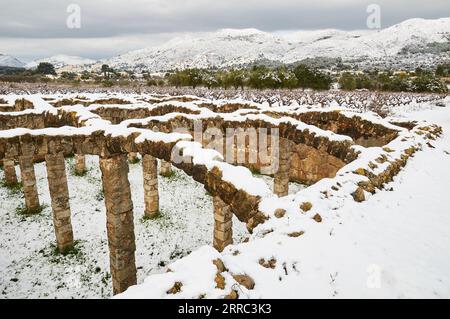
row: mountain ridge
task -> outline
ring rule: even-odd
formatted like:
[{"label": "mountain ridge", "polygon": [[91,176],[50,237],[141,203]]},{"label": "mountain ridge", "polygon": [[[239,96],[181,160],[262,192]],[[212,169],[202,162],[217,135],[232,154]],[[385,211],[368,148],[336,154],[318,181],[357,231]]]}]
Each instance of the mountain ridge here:
[{"label": "mountain ridge", "polygon": [[[87,70],[99,70],[102,64],[107,64],[114,69],[157,72],[188,68],[229,68],[250,65],[263,61],[275,64],[291,64],[307,59],[321,58],[330,59],[341,59],[345,61],[360,60],[367,64],[385,63],[405,65],[427,64],[432,65],[446,59],[450,50],[450,18],[429,19],[413,18],[387,28],[378,30],[358,30],[348,31],[332,29],[293,31],[288,33],[270,33],[253,28],[241,29],[224,28],[213,32],[187,33],[173,38],[163,44],[130,51],[120,55],[98,61],[78,57],[59,55],[29,63],[26,67],[35,67],[40,62],[51,62],[60,70],[78,71]],[[432,48],[427,50],[426,45],[439,43],[439,52],[434,52]]]},{"label": "mountain ridge", "polygon": [[128,52],[124,54],[101,61],[117,69],[125,69],[159,71],[188,68],[192,67],[205,68],[215,67],[224,68],[253,63],[263,59],[285,63],[293,63],[308,58],[321,57],[350,59],[364,57],[371,59],[379,59],[397,56],[405,46],[419,46],[425,43],[444,42],[450,40],[450,18],[430,19],[431,20],[417,18],[404,21],[396,25],[380,30],[365,30],[345,31],[334,29],[330,29],[311,31],[299,31],[288,36],[271,33],[251,28],[247,29],[221,29],[214,32],[207,32],[199,34],[188,34],[182,37],[175,38],[161,45]]},{"label": "mountain ridge", "polygon": [[3,67],[21,68],[25,66],[25,63],[24,63],[18,59],[12,56],[3,54],[0,53],[0,66]]}]

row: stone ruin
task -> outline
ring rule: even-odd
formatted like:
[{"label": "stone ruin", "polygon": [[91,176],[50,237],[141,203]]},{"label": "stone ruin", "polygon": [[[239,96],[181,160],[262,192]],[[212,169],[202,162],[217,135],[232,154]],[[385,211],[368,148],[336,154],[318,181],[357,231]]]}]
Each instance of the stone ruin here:
[{"label": "stone ruin", "polygon": [[[145,215],[152,217],[159,213],[159,205],[157,160],[161,161],[160,169],[162,174],[169,174],[174,165],[198,182],[213,196],[214,237],[212,244],[219,252],[232,243],[232,214],[247,225],[249,232],[272,216],[261,207],[266,199],[274,200],[282,207],[291,181],[312,185],[323,179],[336,179],[336,183],[323,193],[330,197],[343,184],[342,180],[356,181],[349,195],[356,201],[364,201],[366,193],[373,193],[391,180],[422,145],[417,138],[433,139],[441,134],[440,128],[432,125],[422,126],[416,123],[393,123],[374,117],[342,111],[309,110],[269,107],[252,102],[211,100],[189,96],[180,97],[141,95],[114,97],[105,94],[102,98],[79,96],[6,96],[0,100],[0,159],[3,164],[6,185],[15,185],[18,181],[14,165],[19,164],[26,208],[29,213],[38,213],[40,206],[33,163],[45,161],[47,170],[57,247],[62,253],[73,247],[76,233],[72,226],[65,162],[65,156],[75,156],[76,162],[75,170],[80,173],[86,169],[85,155],[98,155],[101,172],[107,216],[107,232],[114,294],[120,293],[136,283],[135,246],[133,215],[133,206],[128,178],[128,160],[133,161],[139,152],[142,157]],[[213,128],[225,136],[227,129],[239,130],[254,129],[278,130],[277,170],[270,172],[259,159],[254,163],[249,160],[252,151],[247,140],[241,149],[235,139],[215,153],[208,149],[213,141],[205,135],[199,142],[194,141],[196,124],[202,122],[201,133],[206,134],[207,129]],[[247,169],[274,176],[273,193],[244,187],[235,176],[255,185],[262,182]],[[227,163],[222,156],[228,152],[243,154],[243,163]],[[298,209],[306,212],[311,204],[305,201]],[[274,148],[268,142],[267,151],[275,159]],[[182,161],[174,161],[174,150],[183,157]],[[369,151],[369,147],[376,147],[377,152]],[[247,174],[242,174],[242,166],[246,169]]]}]

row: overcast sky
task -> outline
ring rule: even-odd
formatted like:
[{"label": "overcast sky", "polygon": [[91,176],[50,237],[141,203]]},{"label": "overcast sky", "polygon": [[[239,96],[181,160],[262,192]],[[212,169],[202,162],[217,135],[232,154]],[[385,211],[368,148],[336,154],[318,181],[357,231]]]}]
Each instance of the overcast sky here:
[{"label": "overcast sky", "polygon": [[[328,0],[324,1],[296,0],[112,0],[0,0],[0,53],[13,55],[25,61],[57,54],[77,55],[97,59],[112,56],[132,50],[159,44],[183,32],[193,32],[212,31],[222,28],[255,28],[265,31],[295,30],[329,28],[352,30],[366,28],[367,4],[376,3],[381,7],[382,28],[387,27],[410,18],[431,18],[450,17],[450,9],[449,0],[377,0]],[[69,29],[66,23],[68,17],[67,8],[72,3],[78,4],[81,9],[81,28]]]}]

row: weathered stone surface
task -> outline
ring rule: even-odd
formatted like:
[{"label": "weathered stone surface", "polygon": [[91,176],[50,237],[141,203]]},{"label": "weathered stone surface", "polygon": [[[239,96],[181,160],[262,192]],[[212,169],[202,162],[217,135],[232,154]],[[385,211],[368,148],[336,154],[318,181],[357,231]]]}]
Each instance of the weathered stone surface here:
[{"label": "weathered stone surface", "polygon": [[274,193],[280,197],[287,196],[289,191],[289,184],[290,178],[289,174],[290,170],[291,148],[290,141],[282,137],[279,141],[278,162],[278,170],[275,174],[274,179]]},{"label": "weathered stone surface", "polygon": [[129,163],[133,164],[138,162],[139,160],[136,152],[132,152],[128,153],[128,159]]},{"label": "weathered stone surface", "polygon": [[73,247],[73,234],[71,222],[71,217],[69,201],[69,194],[66,175],[64,155],[61,153],[53,155],[49,154],[45,156],[47,170],[48,182],[51,200],[53,215],[53,219],[58,251],[64,252]]},{"label": "weathered stone surface", "polygon": [[332,131],[335,133],[349,136],[355,140],[355,143],[365,147],[382,146],[387,144],[398,136],[398,131],[386,127],[382,125],[365,120],[358,116],[348,117],[339,112],[306,112],[294,115],[289,113],[289,116],[300,120],[305,123],[316,126],[322,129]]},{"label": "weathered stone surface", "polygon": [[250,276],[246,275],[233,275],[233,278],[241,285],[245,287],[250,290],[254,289],[255,285],[255,283],[253,279]]},{"label": "weathered stone surface", "polygon": [[300,232],[295,232],[288,234],[289,237],[296,238],[304,235],[304,231],[298,231]]},{"label": "weathered stone surface", "polygon": [[322,222],[322,218],[320,214],[315,214],[313,218],[317,223],[321,223]]},{"label": "weathered stone surface", "polygon": [[172,167],[171,163],[164,160],[161,160],[160,169],[160,174],[163,176],[169,176],[172,172]]},{"label": "weathered stone surface", "polygon": [[225,284],[226,286],[225,279],[219,272],[218,274],[216,274],[215,278],[216,288],[221,289],[225,289]]},{"label": "weathered stone surface", "polygon": [[311,210],[313,206],[310,202],[304,202],[300,205],[300,209],[304,212],[307,212]]},{"label": "weathered stone surface", "polygon": [[180,292],[182,288],[183,284],[180,282],[175,282],[172,288],[171,288],[165,293],[170,294],[176,294]]},{"label": "weathered stone surface", "polygon": [[264,267],[266,268],[275,269],[276,265],[276,260],[275,258],[271,258],[271,259],[267,261],[263,258],[262,257],[259,261],[259,264]]},{"label": "weathered stone surface", "polygon": [[226,269],[226,268],[222,260],[220,259],[215,259],[214,261],[213,259],[213,264],[215,265],[217,269],[217,273],[221,273],[227,270]]},{"label": "weathered stone surface", "polygon": [[274,214],[276,218],[281,218],[285,216],[286,212],[286,210],[284,209],[277,209]]},{"label": "weathered stone surface", "polygon": [[358,187],[358,188],[352,195],[355,201],[357,202],[361,202],[365,201],[365,197],[364,190],[360,187]]},{"label": "weathered stone surface", "polygon": [[107,225],[108,241],[110,253],[110,266],[113,283],[113,293],[115,294],[123,292],[129,287],[136,284],[135,245],[135,241],[133,215],[133,206],[131,196],[130,185],[128,179],[128,173],[129,169],[126,155],[122,154],[106,158],[101,158],[100,162],[107,217]]},{"label": "weathered stone surface", "polygon": [[5,185],[9,186],[13,186],[17,184],[18,182],[17,176],[15,168],[15,164],[14,160],[10,159],[4,159],[3,162],[4,175],[5,181]]},{"label": "weathered stone surface", "polygon": [[83,175],[86,171],[86,164],[85,155],[79,154],[75,154],[75,173],[78,175]]},{"label": "weathered stone surface", "polygon": [[26,208],[29,212],[38,211],[40,207],[39,198],[37,190],[35,173],[34,168],[33,157],[32,155],[24,156],[19,156],[19,162],[23,187],[23,189],[25,200],[25,204]]},{"label": "weathered stone surface", "polygon": [[234,300],[239,298],[239,295],[237,291],[236,290],[232,290],[228,295],[223,298],[226,300]]},{"label": "weathered stone surface", "polygon": [[159,214],[159,201],[158,184],[157,163],[156,159],[150,155],[144,155],[142,159],[143,177],[144,190],[145,212],[145,216],[152,218]]},{"label": "weathered stone surface", "polygon": [[227,246],[233,243],[232,230],[232,213],[230,207],[223,202],[218,196],[213,197],[214,215],[214,233],[213,244],[214,248],[221,252]]}]

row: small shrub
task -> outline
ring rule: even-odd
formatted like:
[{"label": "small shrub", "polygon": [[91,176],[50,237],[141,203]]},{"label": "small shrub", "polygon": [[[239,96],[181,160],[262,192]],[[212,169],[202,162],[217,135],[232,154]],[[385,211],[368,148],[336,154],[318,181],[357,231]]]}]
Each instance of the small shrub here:
[{"label": "small shrub", "polygon": [[16,195],[21,193],[23,189],[23,184],[20,182],[12,185],[8,184],[6,184],[3,180],[1,183],[1,186],[7,188],[10,192],[11,193]]},{"label": "small shrub", "polygon": [[47,206],[48,205],[42,205],[35,209],[28,209],[24,204],[20,204],[16,209],[17,214],[25,216],[29,216],[36,215],[40,214]]}]

